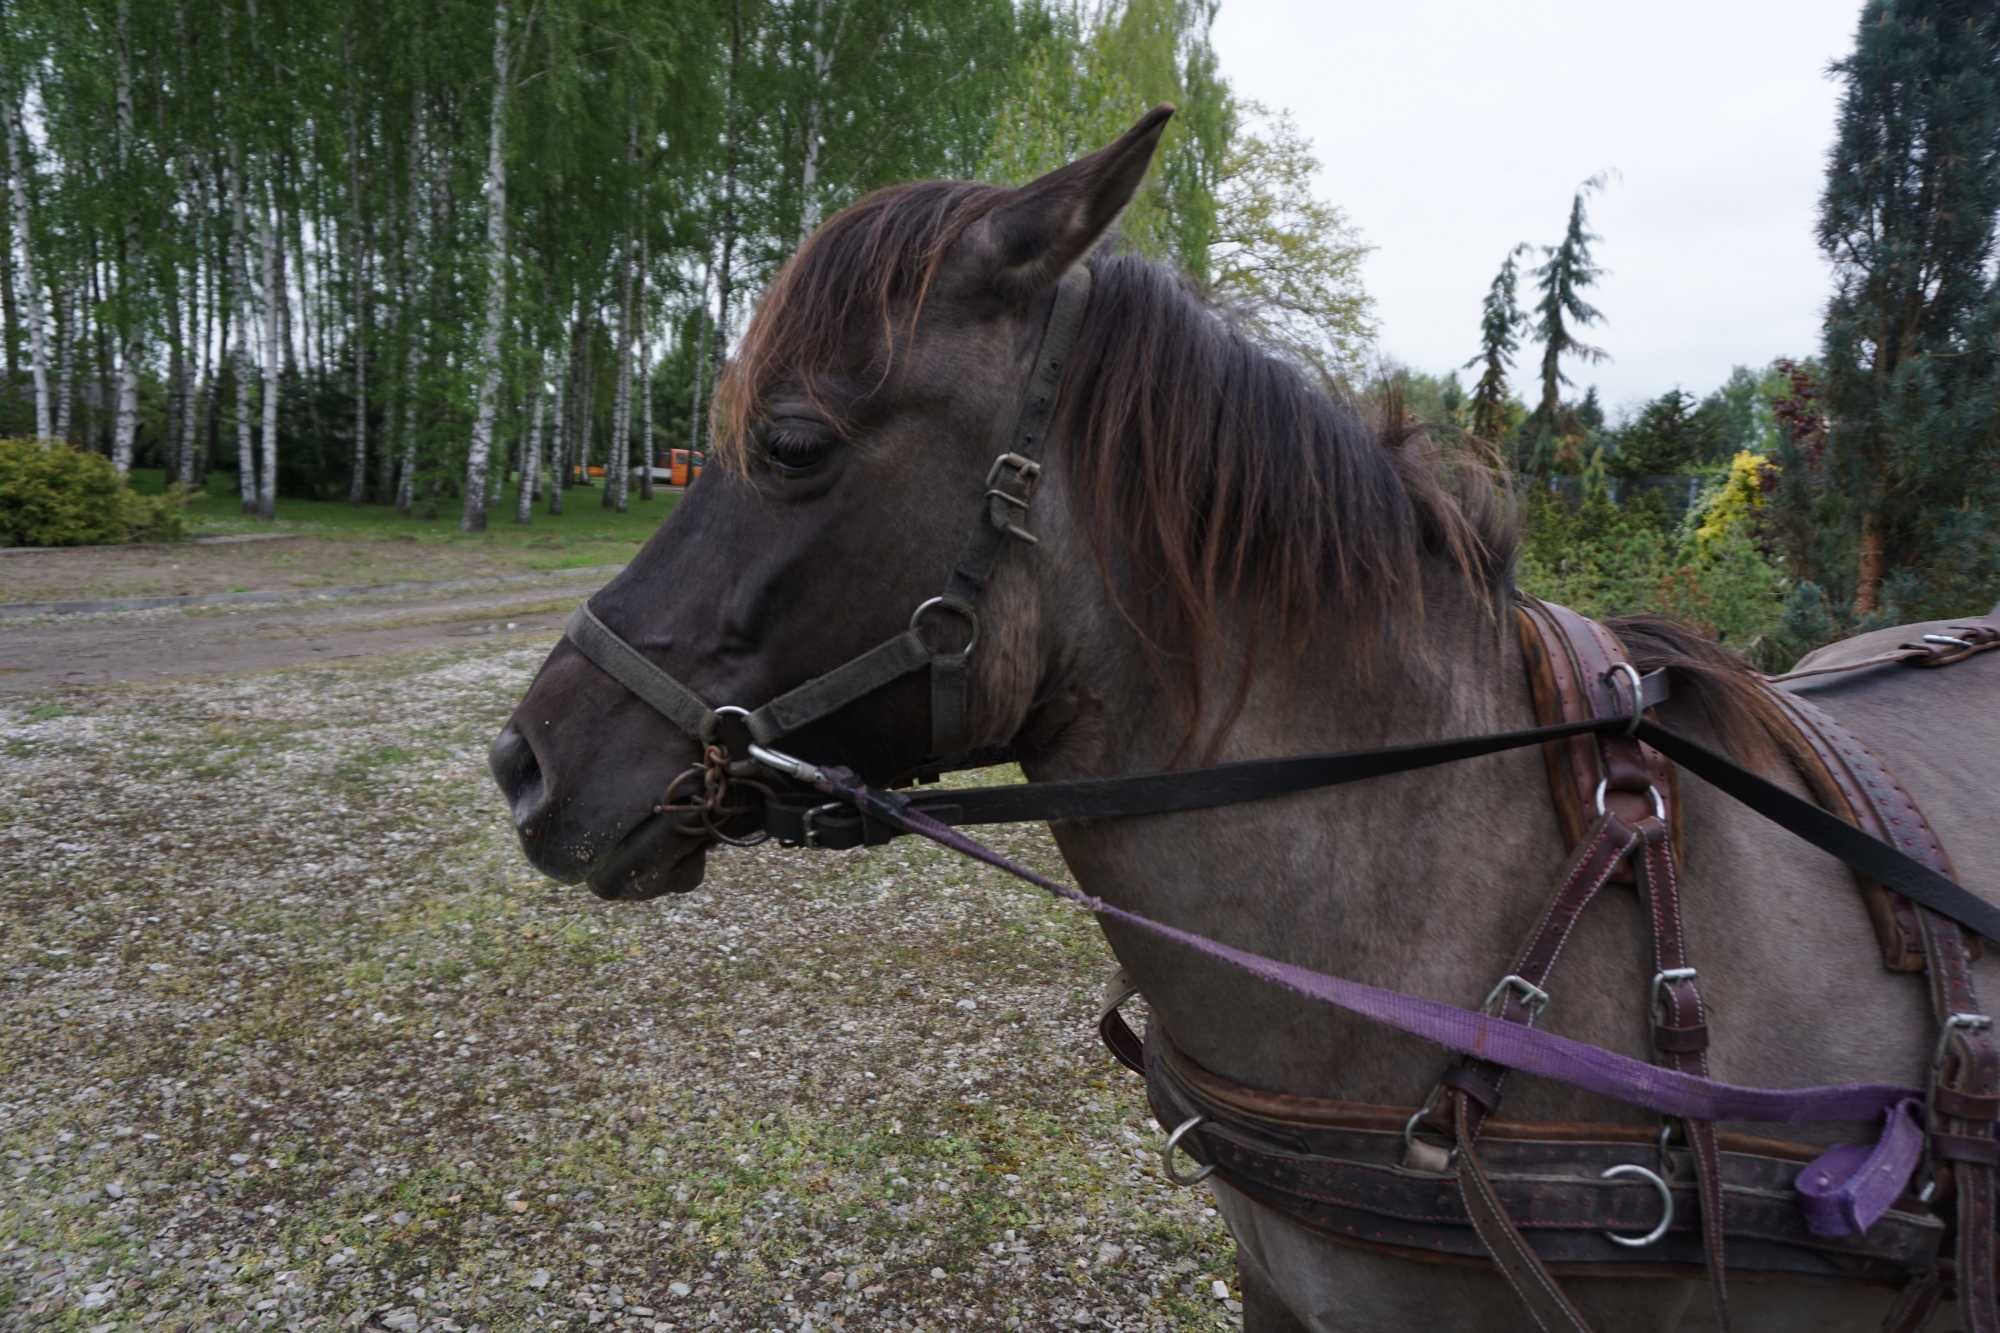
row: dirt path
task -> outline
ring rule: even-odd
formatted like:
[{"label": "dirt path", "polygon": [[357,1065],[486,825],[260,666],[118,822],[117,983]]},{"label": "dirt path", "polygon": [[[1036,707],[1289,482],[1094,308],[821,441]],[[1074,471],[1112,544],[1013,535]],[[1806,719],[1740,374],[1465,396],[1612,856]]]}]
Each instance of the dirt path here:
[{"label": "dirt path", "polygon": [[608,580],[609,569],[584,569],[331,591],[291,590],[195,596],[173,606],[117,609],[86,614],[38,614],[0,619],[0,695],[61,687],[215,676],[379,655],[492,636],[557,632],[570,607]]}]

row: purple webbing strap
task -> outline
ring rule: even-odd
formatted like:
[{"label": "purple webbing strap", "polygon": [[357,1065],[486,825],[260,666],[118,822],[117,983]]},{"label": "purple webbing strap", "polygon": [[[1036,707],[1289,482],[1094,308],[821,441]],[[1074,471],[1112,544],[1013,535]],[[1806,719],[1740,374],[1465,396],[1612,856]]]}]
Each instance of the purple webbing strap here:
[{"label": "purple webbing strap", "polygon": [[[1044,877],[889,794],[867,787],[846,769],[821,769],[819,788],[878,818],[1042,888],[1051,894],[1315,1000],[1469,1055],[1674,1117],[1707,1121],[1816,1122],[1885,1118],[1884,1137],[1872,1148],[1836,1147],[1802,1171],[1819,1194],[1804,1205],[1815,1228],[1866,1227],[1893,1203],[1916,1164],[1922,1136],[1908,1110],[1922,1098],[1920,1090],[1890,1083],[1845,1083],[1790,1089],[1745,1087],[1667,1069],[1575,1040],[1445,1003],[1343,979],[1266,957],[1145,916]],[[1821,1234],[1857,1234],[1831,1229]]]},{"label": "purple webbing strap", "polygon": [[1921,1159],[1924,1138],[1920,1102],[1910,1098],[1887,1110],[1883,1133],[1874,1145],[1840,1145],[1829,1150],[1803,1169],[1795,1183],[1808,1230],[1819,1236],[1837,1238],[1861,1235],[1895,1201]]}]

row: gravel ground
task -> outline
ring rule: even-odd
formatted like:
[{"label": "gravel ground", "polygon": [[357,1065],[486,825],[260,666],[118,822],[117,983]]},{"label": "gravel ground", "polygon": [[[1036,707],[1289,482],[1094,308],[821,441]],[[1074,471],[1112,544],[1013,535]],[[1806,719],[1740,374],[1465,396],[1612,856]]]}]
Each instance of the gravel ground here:
[{"label": "gravel ground", "polygon": [[[1205,1193],[1165,1185],[1139,1087],[1097,1048],[1088,1024],[1107,955],[1089,919],[921,845],[818,857],[766,849],[713,857],[709,884],[685,898],[620,907],[539,880],[520,859],[483,771],[483,749],[547,648],[547,630],[357,661],[214,678],[12,695],[0,707],[0,1328],[734,1329],[1235,1328],[1233,1252]],[[1018,831],[1002,843],[1048,868],[1059,864],[1041,832]]]}]

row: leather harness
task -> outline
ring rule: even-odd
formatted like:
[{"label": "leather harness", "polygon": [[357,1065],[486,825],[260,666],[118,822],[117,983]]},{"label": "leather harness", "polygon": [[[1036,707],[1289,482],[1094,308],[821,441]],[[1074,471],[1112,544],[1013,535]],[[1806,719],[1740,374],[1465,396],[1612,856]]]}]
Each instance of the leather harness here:
[{"label": "leather harness", "polygon": [[[1654,1131],[1613,1124],[1520,1124],[1499,1116],[1507,1068],[1461,1054],[1417,1109],[1368,1106],[1245,1087],[1192,1062],[1155,1022],[1142,1043],[1119,1015],[1132,990],[1116,981],[1098,1023],[1115,1056],[1145,1075],[1150,1103],[1169,1137],[1167,1170],[1181,1184],[1213,1172],[1256,1200],[1342,1243],[1385,1249],[1403,1257],[1494,1264],[1544,1329],[1588,1329],[1551,1271],[1709,1277],[1719,1321],[1729,1327],[1725,1274],[1736,1272],[1899,1283],[1905,1287],[1888,1327],[1914,1330],[1946,1296],[1957,1295],[1973,1333],[1996,1333],[1995,1167],[2000,1165],[2000,1049],[1978,1008],[1962,922],[2000,939],[2000,912],[1954,883],[1946,854],[1915,804],[1868,750],[1813,705],[1776,690],[1792,733],[1779,738],[1824,811],[1660,727],[1643,715],[1666,696],[1664,672],[1640,676],[1609,629],[1552,603],[1523,599],[1516,610],[1539,726],[1523,731],[1353,753],[1251,761],[1191,771],[900,796],[770,747],[902,676],[927,669],[932,691],[932,771],[991,760],[966,753],[968,666],[979,632],[976,603],[1011,540],[1034,544],[1024,525],[1065,362],[1080,327],[1091,276],[1078,267],[1058,285],[1011,439],[994,460],[978,521],[941,594],[917,606],[906,632],[753,710],[712,706],[579,606],[565,634],[594,663],[700,742],[704,760],[674,780],[662,812],[698,814],[706,832],[750,842],[775,835],[792,846],[869,846],[910,831],[944,841],[950,825],[1190,811],[1363,779],[1526,745],[1541,744],[1559,821],[1572,850],[1555,895],[1487,1002],[1490,1017],[1531,1028],[1549,993],[1570,927],[1607,884],[1637,892],[1651,930],[1655,970],[1647,992],[1656,1065],[1707,1082],[1708,1017],[1680,915],[1676,765],[1687,768],[1834,855],[1862,876],[1887,966],[1926,974],[1939,1032],[1925,1096],[1919,1195],[1887,1198],[1861,1218],[1843,1183],[1909,1159],[1893,1111],[1873,1157],[1733,1134],[1691,1115]],[[1845,665],[1816,666],[1772,682],[1904,662],[1940,666],[2000,646],[2000,619],[1955,624],[1946,635]],[[927,621],[948,614],[964,622],[963,643],[935,647],[925,635]],[[753,779],[769,770],[839,798],[771,789]],[[725,833],[724,824],[753,814],[763,829],[754,840]],[[756,808],[733,804],[731,780],[764,794]],[[1193,1177],[1173,1165],[1176,1148],[1204,1164]],[[700,783],[701,803],[674,804],[684,783]],[[1134,916],[1069,891],[1093,911]]]},{"label": "leather harness", "polygon": [[[1142,1044],[1118,1012],[1133,992],[1115,979],[1098,1024],[1108,1049],[1145,1076],[1151,1109],[1181,1149],[1247,1196],[1334,1240],[1422,1261],[1494,1263],[1542,1328],[1587,1330],[1553,1273],[1683,1277],[1706,1270],[1721,1327],[1729,1327],[1726,1273],[1894,1283],[1905,1288],[1885,1328],[1915,1330],[1947,1296],[1957,1295],[1973,1333],[1995,1329],[1994,1121],[2000,1117],[2000,1065],[1966,965],[1977,937],[1858,874],[1888,967],[1925,972],[1939,1029],[1926,1115],[1927,1156],[1937,1167],[1860,1235],[1821,1235],[1793,1189],[1807,1190],[1809,1146],[1725,1133],[1697,1120],[1650,1131],[1612,1124],[1524,1124],[1496,1119],[1505,1070],[1460,1056],[1416,1112],[1254,1089],[1200,1067],[1154,1022]],[[1556,895],[1487,1003],[1498,1018],[1531,1024],[1548,998],[1549,978],[1571,923],[1623,865],[1647,912],[1655,953],[1649,1000],[1656,1062],[1706,1075],[1708,1026],[1680,925],[1673,852],[1681,837],[1670,765],[1651,747],[1624,736],[1579,737],[1543,745],[1558,819],[1573,850]],[[1948,875],[1951,864],[1920,809],[1868,748],[1806,698],[1772,689],[1791,729],[1776,736],[1818,800],[1868,833]],[[1516,612],[1538,717],[1545,725],[1612,712],[1618,701],[1603,695],[1632,669],[1607,629],[1561,606],[1524,598]],[[1943,666],[2000,645],[2000,618],[1956,624],[1948,637],[1780,681],[1895,664]]]}]

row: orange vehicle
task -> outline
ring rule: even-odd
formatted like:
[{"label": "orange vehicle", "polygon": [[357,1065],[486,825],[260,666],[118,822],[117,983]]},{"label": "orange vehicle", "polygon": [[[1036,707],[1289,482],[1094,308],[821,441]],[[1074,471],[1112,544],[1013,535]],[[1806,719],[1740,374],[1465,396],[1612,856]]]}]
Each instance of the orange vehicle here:
[{"label": "orange vehicle", "polygon": [[669,485],[684,487],[700,476],[705,464],[705,454],[701,451],[696,451],[683,448],[676,448],[669,451]]}]

